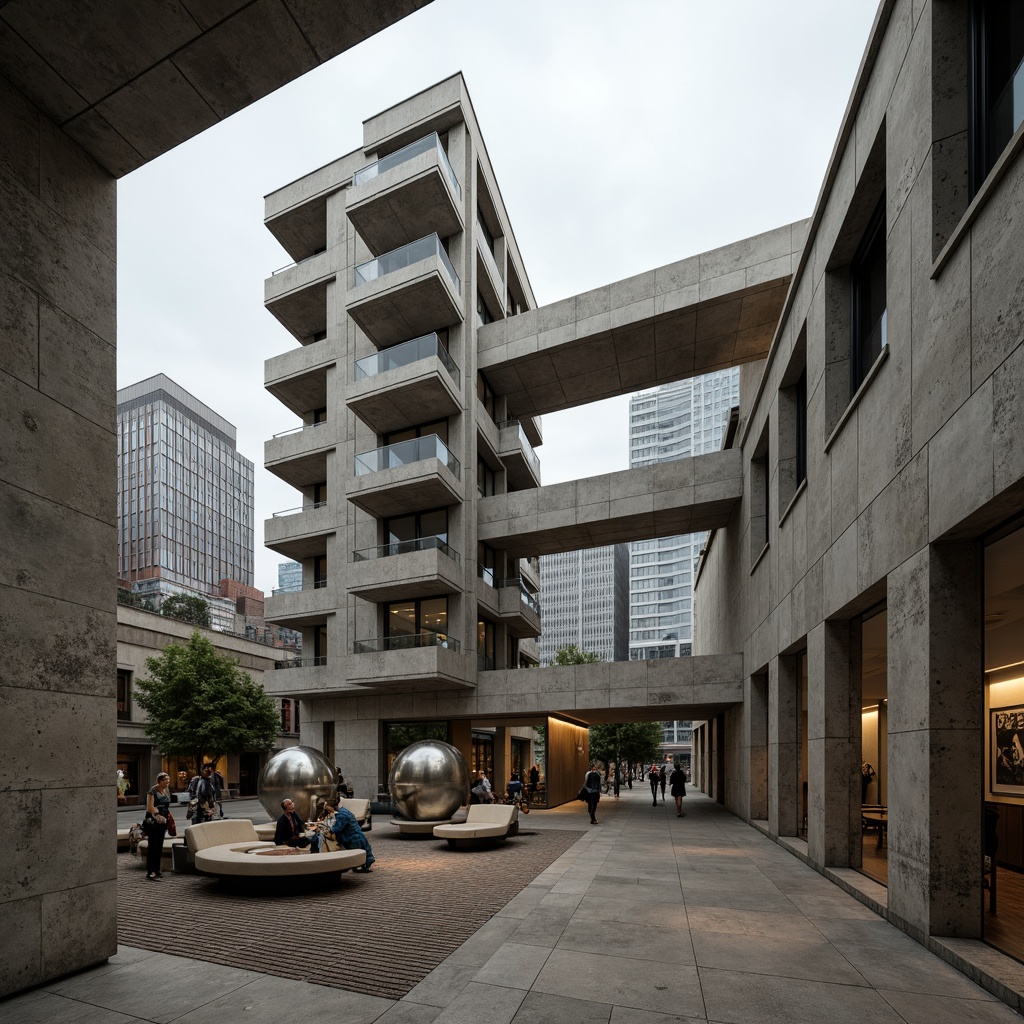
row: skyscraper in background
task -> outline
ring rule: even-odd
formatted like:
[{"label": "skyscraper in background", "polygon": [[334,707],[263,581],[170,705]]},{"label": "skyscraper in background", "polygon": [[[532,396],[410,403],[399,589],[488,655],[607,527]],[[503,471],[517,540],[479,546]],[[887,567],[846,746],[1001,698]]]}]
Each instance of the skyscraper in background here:
[{"label": "skyscraper in background", "polygon": [[253,463],[236,451],[236,427],[161,373],[117,391],[118,475],[118,576],[132,584],[132,589],[158,601],[173,593],[195,593],[210,601],[215,628],[233,629],[237,595],[224,593],[222,583],[229,580],[250,589],[253,582],[254,543]]},{"label": "skyscraper in background", "polygon": [[550,665],[559,649],[574,644],[584,651],[596,653],[605,661],[628,660],[629,568],[628,545],[621,544],[585,550],[556,553],[540,557],[541,588],[540,592],[541,626],[540,648],[542,666]]},{"label": "skyscraper in background", "polygon": [[[632,396],[630,403],[630,469],[714,452],[720,448],[730,408],[739,404],[739,371],[736,367],[668,385]],[[698,533],[630,543],[630,623],[629,658],[638,659],[690,656],[692,650],[693,622],[693,573],[707,533]],[[664,722],[663,752],[688,764],[691,733],[690,722]]]},{"label": "skyscraper in background", "polygon": [[294,561],[287,561],[278,564],[278,585],[274,593],[285,593],[300,592],[302,588],[302,564]]}]

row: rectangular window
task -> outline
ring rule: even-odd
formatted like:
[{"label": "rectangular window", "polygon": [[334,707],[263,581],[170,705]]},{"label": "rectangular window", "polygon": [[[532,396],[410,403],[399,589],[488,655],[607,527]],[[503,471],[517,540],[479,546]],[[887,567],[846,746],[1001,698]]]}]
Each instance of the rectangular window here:
[{"label": "rectangular window", "polygon": [[129,670],[117,669],[117,721],[131,721],[131,686],[132,672]]},{"label": "rectangular window", "polygon": [[481,618],[478,622],[478,669],[484,671],[492,670],[496,667],[495,656],[495,626],[493,622]]},{"label": "rectangular window", "polygon": [[1024,120],[1024,5],[1014,0],[973,0],[970,6],[970,53],[969,145],[970,149],[969,190],[972,199]]},{"label": "rectangular window", "polygon": [[478,542],[478,574],[488,586],[495,587],[495,576],[496,554],[494,550],[482,542]]},{"label": "rectangular window", "polygon": [[478,373],[477,380],[477,396],[491,420],[496,420],[496,397],[494,392],[489,383],[482,373]]},{"label": "rectangular window", "polygon": [[885,196],[884,192],[867,227],[851,266],[851,396],[857,391],[886,344],[886,267]]},{"label": "rectangular window", "polygon": [[795,452],[796,466],[795,484],[798,486],[806,480],[807,474],[807,390],[806,369],[803,370],[796,384],[794,397],[795,403],[794,413],[795,417],[795,436],[796,448]]},{"label": "rectangular window", "polygon": [[446,596],[409,601],[388,603],[384,605],[385,633],[386,637],[396,637],[411,636],[424,632],[447,633],[448,600]]},{"label": "rectangular window", "polygon": [[477,465],[477,490],[480,497],[492,496],[496,494],[496,475],[494,470],[490,468],[482,458],[478,458]]}]

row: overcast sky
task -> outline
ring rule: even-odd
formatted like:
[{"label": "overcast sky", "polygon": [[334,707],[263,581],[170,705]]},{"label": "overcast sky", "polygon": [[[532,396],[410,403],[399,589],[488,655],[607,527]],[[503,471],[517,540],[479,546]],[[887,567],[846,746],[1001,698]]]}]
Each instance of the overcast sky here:
[{"label": "overcast sky", "polygon": [[[162,371],[238,427],[238,449],[256,464],[256,586],[271,591],[280,557],[262,547],[262,522],[274,511],[298,505],[298,493],[262,469],[264,440],[299,421],[263,389],[263,361],[298,344],[262,306],[264,277],[292,261],[263,226],[263,195],[362,145],[361,121],[459,70],[463,72],[537,301],[541,305],[810,216],[866,42],[878,0],[662,0],[624,4],[619,0],[435,0],[428,7],[119,181],[119,388]],[[627,397],[544,418],[543,480],[550,483],[627,468]]]}]

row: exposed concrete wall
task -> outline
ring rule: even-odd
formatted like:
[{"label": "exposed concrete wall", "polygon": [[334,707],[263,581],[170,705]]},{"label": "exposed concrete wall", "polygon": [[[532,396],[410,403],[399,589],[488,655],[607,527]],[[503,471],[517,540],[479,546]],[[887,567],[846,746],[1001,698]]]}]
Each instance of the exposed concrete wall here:
[{"label": "exposed concrete wall", "polygon": [[[116,950],[115,803],[110,797],[115,767],[115,439],[115,294],[116,232],[114,179],[0,77],[0,350],[0,517],[6,538],[0,557],[0,815],[11,825],[0,833],[2,932],[0,936],[0,996],[104,960]],[[96,798],[103,810],[76,821],[74,842],[68,842],[69,786],[74,788],[73,804]]]}]

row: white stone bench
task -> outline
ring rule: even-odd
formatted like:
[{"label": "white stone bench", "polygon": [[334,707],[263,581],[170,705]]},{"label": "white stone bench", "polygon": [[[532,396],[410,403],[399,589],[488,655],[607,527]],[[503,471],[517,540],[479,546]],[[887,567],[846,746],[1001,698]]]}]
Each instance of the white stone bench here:
[{"label": "white stone bench", "polygon": [[465,822],[436,825],[432,831],[435,838],[447,840],[449,846],[470,845],[477,845],[482,841],[499,841],[518,834],[518,807],[514,805],[492,804],[475,804],[470,806]]},{"label": "white stone bench", "polygon": [[466,822],[468,811],[465,806],[460,809],[449,819],[421,821],[396,818],[391,820],[391,824],[398,828],[400,836],[408,838],[433,838],[433,831],[435,827],[448,824],[461,823]]}]

